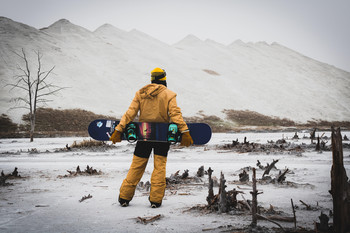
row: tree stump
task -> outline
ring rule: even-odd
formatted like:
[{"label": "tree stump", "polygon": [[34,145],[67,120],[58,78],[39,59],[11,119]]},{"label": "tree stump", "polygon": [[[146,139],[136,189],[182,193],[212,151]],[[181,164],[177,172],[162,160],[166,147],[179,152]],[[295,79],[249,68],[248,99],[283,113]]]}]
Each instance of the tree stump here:
[{"label": "tree stump", "polygon": [[213,186],[213,182],[212,175],[213,170],[209,167],[208,171],[209,181],[209,188],[208,186],[209,190],[208,192],[207,201],[209,206],[211,205],[214,198]]},{"label": "tree stump", "polygon": [[286,175],[289,171],[288,167],[282,174],[281,170],[280,173],[277,177],[277,182],[279,183],[283,183],[285,181],[286,177]]},{"label": "tree stump", "polygon": [[228,186],[225,185],[226,181],[222,172],[221,173],[220,181],[219,194],[219,212],[222,213],[226,213],[228,211],[227,204],[226,190],[224,189]]},{"label": "tree stump", "polygon": [[251,193],[252,195],[252,226],[255,227],[257,226],[257,197],[258,193],[256,185],[257,180],[256,179],[256,170],[257,169],[253,168],[253,178],[252,176],[253,184],[253,189]]},{"label": "tree stump", "polygon": [[313,145],[313,140],[315,139],[315,135],[317,128],[314,128],[312,132],[310,132],[311,145],[312,143]]},{"label": "tree stump", "polygon": [[316,147],[316,151],[320,151],[321,148],[320,143],[320,138],[318,135],[317,140]]},{"label": "tree stump", "polygon": [[198,177],[203,177],[205,173],[204,170],[204,166],[202,166],[198,169],[197,174]]},{"label": "tree stump", "polygon": [[275,165],[279,160],[277,159],[278,160],[273,160],[273,162],[269,165],[267,167],[265,171],[264,172],[262,177],[265,177],[263,176],[268,175],[272,168],[276,168]]},{"label": "tree stump", "polygon": [[350,231],[350,185],[348,182],[348,178],[344,167],[343,158],[343,150],[341,133],[339,127],[336,131],[332,126],[332,150],[333,162],[331,170],[331,188],[330,192],[332,196],[333,200],[333,210],[334,214],[333,217],[333,221],[334,231],[341,233]]},{"label": "tree stump", "polygon": [[248,182],[249,180],[249,174],[245,171],[247,170],[243,170],[242,173],[239,174],[239,181],[242,182]]}]

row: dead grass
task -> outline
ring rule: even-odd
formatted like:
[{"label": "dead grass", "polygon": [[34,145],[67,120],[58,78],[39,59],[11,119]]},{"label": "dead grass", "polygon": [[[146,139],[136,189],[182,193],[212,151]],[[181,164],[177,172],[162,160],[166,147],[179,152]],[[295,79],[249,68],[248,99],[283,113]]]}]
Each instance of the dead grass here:
[{"label": "dead grass", "polygon": [[0,138],[11,138],[18,137],[18,125],[13,122],[6,114],[2,114],[0,117]]},{"label": "dead grass", "polygon": [[328,121],[310,121],[303,124],[295,122],[289,119],[283,118],[273,117],[264,115],[257,112],[246,110],[234,110],[232,109],[228,110],[226,109],[223,111],[226,115],[226,119],[224,120],[216,116],[210,115],[212,116],[205,115],[201,110],[198,114],[198,116],[192,117],[184,117],[184,120],[189,123],[193,123],[200,122],[209,124],[211,127],[213,132],[226,132],[233,131],[237,132],[254,130],[255,131],[285,131],[298,129],[317,128],[321,130],[329,130],[332,126],[336,127],[340,127],[344,129],[350,129],[350,122],[346,121],[339,122],[339,121],[330,122]]},{"label": "dead grass", "polygon": [[[86,131],[90,122],[96,119],[100,118],[109,119],[113,119],[114,117],[96,114],[92,112],[80,109],[74,109],[60,110],[48,108],[38,108],[36,115],[36,131],[72,131],[76,132],[81,131]],[[29,115],[24,115],[23,119],[26,123],[25,127],[29,127]]]},{"label": "dead grass", "polygon": [[[324,130],[329,130],[332,126],[344,129],[350,129],[350,121],[339,121],[331,122],[319,120],[311,121],[304,124],[300,124],[285,118],[272,117],[261,114],[257,112],[246,110],[236,110],[230,109],[222,111],[226,114],[226,119],[222,119],[214,115],[205,115],[201,110],[197,116],[189,117],[184,117],[185,121],[189,123],[201,122],[209,124],[214,132],[245,131],[249,130],[262,131],[267,131],[288,130],[288,128],[295,129],[316,128]],[[96,114],[92,112],[80,109],[61,110],[48,108],[41,108],[37,110],[35,137],[56,137],[79,136],[85,137],[88,136],[87,128],[90,122],[98,118],[109,119],[115,119],[114,117]],[[29,118],[27,114],[23,116],[25,125],[18,125],[12,122],[8,116],[4,114],[0,116],[0,138],[14,138],[29,137],[28,128],[29,130]]]},{"label": "dead grass", "polygon": [[[94,120],[99,118],[108,119],[114,119],[114,117],[97,114],[93,113],[93,112],[80,109],[72,109],[62,110],[47,108],[38,108],[36,115],[36,123],[34,137],[53,137],[76,136],[89,136],[87,131],[89,123]],[[30,137],[28,132],[30,127],[29,118],[28,114],[22,117],[24,124],[22,125],[18,125],[14,123],[10,120],[8,116],[4,115],[0,115],[0,138],[13,138]]]},{"label": "dead grass", "polygon": [[330,121],[325,121],[319,120],[321,121],[308,121],[307,123],[303,124],[301,124],[297,125],[301,127],[316,128],[326,128],[330,129],[332,126],[336,128],[341,127],[339,128],[343,128],[350,129],[350,121],[336,121],[328,122]]},{"label": "dead grass", "polygon": [[293,121],[285,118],[282,119],[277,117],[272,117],[261,114],[257,112],[246,110],[226,110],[225,108],[224,112],[226,115],[227,119],[233,122],[234,122],[240,126],[279,126],[290,127],[298,125]]},{"label": "dead grass", "polygon": [[265,130],[276,130],[282,127],[295,127],[297,124],[293,121],[286,119],[282,119],[275,117],[270,117],[256,112],[245,110],[246,111],[238,110],[226,110],[225,108],[224,112],[226,115],[226,121],[216,116],[210,115],[212,116],[205,115],[202,111],[198,112],[199,116],[191,117],[185,117],[184,120],[189,123],[201,122],[209,124],[211,127],[213,132],[218,132],[239,131],[246,130],[250,127],[254,126],[254,129]]},{"label": "dead grass", "polygon": [[105,146],[106,144],[105,142],[101,141],[91,140],[92,139],[88,140],[83,140],[82,142],[78,142],[78,144],[75,140],[74,143],[69,147],[74,148],[78,148],[80,149],[85,148],[98,147]]},{"label": "dead grass", "polygon": [[199,115],[201,116],[189,117],[184,117],[185,122],[190,123],[204,123],[209,124],[213,132],[225,132],[230,131],[233,129],[231,124],[229,122],[225,121],[218,117],[213,115],[209,116],[205,115],[204,114],[200,112]]},{"label": "dead grass", "polygon": [[2,114],[0,117],[0,132],[3,133],[12,133],[16,131],[17,131],[18,127],[17,124],[13,123],[11,119],[6,114]]}]

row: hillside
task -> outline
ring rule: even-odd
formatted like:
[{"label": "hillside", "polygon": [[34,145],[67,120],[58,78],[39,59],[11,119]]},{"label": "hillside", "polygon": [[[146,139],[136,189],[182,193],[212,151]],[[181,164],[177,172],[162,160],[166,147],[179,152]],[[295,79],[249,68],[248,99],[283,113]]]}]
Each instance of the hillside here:
[{"label": "hillside", "polygon": [[43,29],[37,29],[4,17],[0,17],[0,114],[5,113],[17,122],[26,111],[22,109],[9,110],[14,104],[10,99],[19,95],[18,90],[9,91],[9,87],[5,85],[11,82],[11,78],[19,72],[16,68],[21,63],[12,51],[19,51],[24,47],[35,71],[35,60],[33,51],[38,50],[43,54],[43,64],[45,71],[55,66],[51,80],[57,85],[67,88],[58,95],[53,97],[48,107],[56,109],[71,109],[78,108],[101,114],[119,117],[126,111],[137,89],[149,83],[151,70],[156,67],[163,67],[167,72],[168,87],[178,93],[177,101],[186,117],[196,116],[199,112],[224,118],[223,109],[247,110],[254,111],[265,115],[286,118],[299,122],[306,122],[310,120],[341,121],[350,121],[350,93],[347,89],[350,85],[350,73],[324,63],[312,59],[277,43],[268,44],[264,42],[246,43],[239,40],[226,46],[211,40],[202,41],[193,35],[189,35],[174,45],[168,45],[137,30],[124,31],[106,23],[93,32],[63,19]]}]

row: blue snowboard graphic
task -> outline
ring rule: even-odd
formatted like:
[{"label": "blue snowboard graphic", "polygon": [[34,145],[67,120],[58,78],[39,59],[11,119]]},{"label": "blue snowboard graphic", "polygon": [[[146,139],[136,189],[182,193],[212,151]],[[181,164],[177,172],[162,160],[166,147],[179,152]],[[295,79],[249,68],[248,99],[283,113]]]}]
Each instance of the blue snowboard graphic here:
[{"label": "blue snowboard graphic", "polygon": [[[156,141],[167,142],[169,137],[169,123],[158,123],[136,122],[132,122],[135,124],[137,133],[137,140],[142,141]],[[120,122],[106,119],[98,119],[93,121],[89,125],[88,130],[89,134],[93,139],[101,141],[108,141],[110,137],[114,131],[115,126]],[[207,143],[210,141],[212,133],[210,126],[204,123],[187,123],[188,126],[195,145],[202,145]],[[125,140],[123,135],[123,140]]]}]

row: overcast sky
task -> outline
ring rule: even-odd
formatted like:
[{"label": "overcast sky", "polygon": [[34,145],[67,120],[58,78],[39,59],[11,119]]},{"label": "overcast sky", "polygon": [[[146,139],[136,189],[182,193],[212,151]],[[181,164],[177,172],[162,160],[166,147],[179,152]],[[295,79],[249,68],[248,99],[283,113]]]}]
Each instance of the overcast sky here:
[{"label": "overcast sky", "polygon": [[192,34],[203,40],[208,38],[227,45],[238,39],[248,42],[265,41],[269,43],[277,42],[310,57],[346,70],[350,72],[350,0],[123,0],[0,0],[0,16],[4,16],[37,28],[47,27],[56,21],[63,18],[67,19],[73,23],[84,27],[92,31],[105,23],[109,23],[120,29],[127,30],[136,29],[169,44],[176,43],[187,35]]}]

